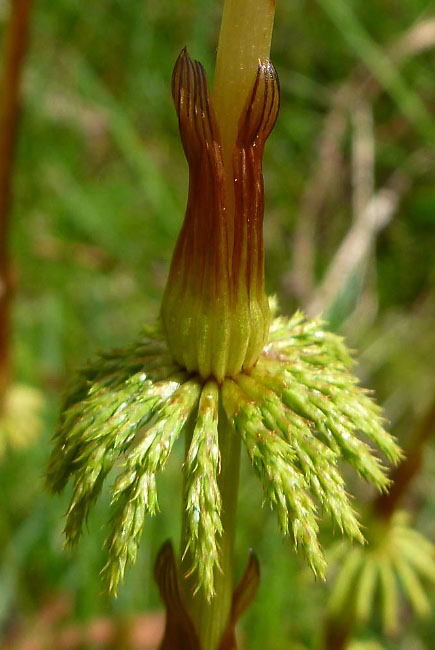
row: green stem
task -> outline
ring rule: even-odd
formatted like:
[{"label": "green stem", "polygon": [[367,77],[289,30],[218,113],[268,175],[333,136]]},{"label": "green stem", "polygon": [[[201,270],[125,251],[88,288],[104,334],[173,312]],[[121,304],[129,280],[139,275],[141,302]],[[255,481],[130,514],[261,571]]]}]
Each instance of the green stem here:
[{"label": "green stem", "polygon": [[[240,116],[254,84],[259,62],[264,63],[269,57],[275,11],[275,0],[224,0],[212,94],[212,100],[223,147],[227,219],[228,224],[234,223],[234,183],[232,163],[232,156],[236,138]],[[229,241],[231,246],[233,235],[229,226]]]},{"label": "green stem", "polygon": [[[220,564],[221,570],[215,569],[215,587],[216,593],[213,599],[209,602],[202,591],[195,593],[197,581],[195,574],[182,580],[182,588],[185,605],[193,621],[201,642],[201,650],[217,650],[229,619],[233,590],[233,555],[236,519],[237,495],[238,491],[241,441],[239,436],[234,433],[229,424],[222,407],[220,407],[219,420],[219,446],[221,458],[221,472],[218,479],[218,483],[222,501],[222,517],[223,533],[219,540],[220,552]],[[181,563],[181,569],[182,575],[186,574],[192,564],[188,552]],[[185,515],[183,511],[183,528],[181,549],[185,549],[186,543],[184,520]],[[187,450],[190,443],[190,436],[186,435],[186,442]]]},{"label": "green stem", "polygon": [[[264,62],[269,56],[275,7],[275,0],[224,0],[212,99],[223,147],[225,181],[227,193],[226,218],[230,224],[234,219],[234,184],[232,158],[240,116],[256,77],[259,61]],[[215,597],[208,602],[201,590],[197,594],[195,575],[183,578],[192,564],[188,552],[181,563],[182,588],[185,605],[194,623],[201,642],[201,650],[218,650],[221,638],[229,621],[233,590],[233,554],[240,461],[241,438],[234,434],[220,405],[218,434],[221,460],[221,471],[218,481],[222,502],[222,517],[223,533],[220,539],[220,569],[215,570]],[[187,548],[186,527],[183,522],[182,549]],[[230,226],[229,231],[230,246],[233,239]],[[185,435],[188,446],[190,435]]]},{"label": "green stem", "polygon": [[225,0],[220,31],[212,98],[218,124],[223,143],[224,157],[230,161],[235,142],[239,119],[255,80],[259,61],[264,62],[269,58],[275,10],[275,0]]}]

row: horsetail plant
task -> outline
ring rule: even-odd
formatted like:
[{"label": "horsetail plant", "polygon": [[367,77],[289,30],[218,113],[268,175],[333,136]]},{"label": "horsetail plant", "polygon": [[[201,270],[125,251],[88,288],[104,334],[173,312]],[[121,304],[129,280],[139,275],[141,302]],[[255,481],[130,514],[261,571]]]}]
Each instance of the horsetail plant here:
[{"label": "horsetail plant", "polygon": [[172,91],[190,177],[186,215],[175,250],[158,323],[145,329],[139,341],[128,349],[103,355],[81,372],[64,405],[48,472],[48,483],[53,491],[60,492],[71,478],[74,488],[65,528],[67,544],[74,545],[110,471],[118,470],[112,493],[112,513],[107,541],[107,563],[103,570],[110,592],[115,593],[127,565],[134,563],[146,516],[158,513],[156,476],[165,465],[177,438],[184,436],[185,446],[181,559],[177,561],[170,545],[165,544],[156,561],[155,574],[168,613],[163,648],[196,648],[211,650],[235,648],[234,624],[253,596],[258,583],[258,564],[254,556],[233,595],[232,562],[241,442],[263,487],[265,501],[275,511],[281,531],[301,548],[315,574],[324,577],[325,561],[318,539],[319,514],[324,509],[349,538],[364,541],[338,466],[340,459],[348,461],[360,476],[384,491],[390,482],[372,444],[395,463],[401,454],[394,440],[384,429],[380,410],[350,371],[352,360],[342,338],[328,331],[320,320],[306,320],[299,311],[290,319],[275,316],[276,306],[266,298],[264,287],[262,152],[279,112],[279,87],[277,73],[268,58],[274,13],[274,0],[225,0],[213,91],[210,95],[204,68],[183,49],[174,68]]},{"label": "horsetail plant", "polygon": [[373,518],[368,522],[365,530],[368,543],[364,546],[351,548],[343,541],[333,551],[334,563],[341,563],[332,591],[329,603],[330,614],[340,620],[350,615],[355,623],[366,623],[372,615],[377,594],[380,594],[382,627],[386,635],[397,632],[399,620],[400,590],[409,602],[417,616],[427,617],[431,611],[429,599],[422,584],[421,578],[435,584],[435,546],[419,532],[411,527],[409,514],[399,509],[389,519]]},{"label": "horsetail plant", "polygon": [[[328,568],[333,577],[328,607],[328,612],[323,637],[325,650],[340,650],[348,647],[349,638],[358,627],[367,623],[379,612],[384,635],[397,635],[400,622],[400,608],[403,602],[407,602],[417,617],[424,618],[430,615],[431,609],[428,588],[435,584],[435,546],[421,533],[410,525],[411,515],[398,507],[421,466],[424,447],[434,432],[435,420],[435,402],[432,398],[426,413],[417,422],[409,438],[404,459],[394,468],[391,476],[392,484],[389,492],[377,495],[362,520],[367,545],[352,548],[346,539],[334,544],[327,552]],[[377,609],[374,603],[381,603]]]}]

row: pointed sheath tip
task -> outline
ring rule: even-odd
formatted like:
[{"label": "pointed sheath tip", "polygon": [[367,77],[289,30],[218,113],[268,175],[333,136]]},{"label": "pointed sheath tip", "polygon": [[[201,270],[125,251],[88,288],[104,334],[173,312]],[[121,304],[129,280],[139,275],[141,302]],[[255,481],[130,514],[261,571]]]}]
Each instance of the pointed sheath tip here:
[{"label": "pointed sheath tip", "polygon": [[162,546],[155,561],[154,574],[166,612],[166,619],[164,635],[158,650],[201,650],[201,645],[192,620],[184,604],[180,590],[178,570],[172,543],[168,540]]},{"label": "pointed sheath tip", "polygon": [[249,554],[248,563],[244,573],[236,587],[233,596],[229,620],[227,626],[220,643],[218,650],[237,650],[235,630],[236,623],[252,602],[258,589],[260,580],[260,568],[258,558],[251,548]]},{"label": "pointed sheath tip", "polygon": [[177,70],[182,66],[184,62],[190,62],[191,60],[188,53],[187,46],[184,46],[181,50],[178,56],[174,67],[173,74],[173,80]]}]

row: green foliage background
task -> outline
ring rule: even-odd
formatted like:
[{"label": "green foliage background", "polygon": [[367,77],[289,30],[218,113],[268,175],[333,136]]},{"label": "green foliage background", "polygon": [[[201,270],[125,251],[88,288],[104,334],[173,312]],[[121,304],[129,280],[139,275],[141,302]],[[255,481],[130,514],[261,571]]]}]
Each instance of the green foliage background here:
[{"label": "green foliage background", "polygon": [[[6,631],[14,621],[33,616],[47,599],[68,592],[75,602],[73,618],[90,619],[105,614],[120,616],[160,607],[152,576],[152,562],[161,543],[169,536],[178,541],[181,445],[176,450],[160,484],[162,515],[148,521],[137,565],[129,573],[116,601],[103,595],[100,578],[107,500],[99,503],[89,523],[89,531],[73,554],[62,550],[62,524],[68,497],[54,499],[44,492],[43,477],[62,391],[74,368],[102,348],[124,346],[157,315],[171,253],[182,219],[187,189],[187,172],[170,95],[171,67],[184,44],[193,58],[203,61],[211,79],[222,3],[208,0],[99,0],[91,3],[39,0],[35,5],[32,22],[32,43],[24,80],[24,103],[16,167],[12,242],[18,285],[14,308],[14,355],[16,380],[38,387],[46,397],[44,434],[25,451],[10,451],[0,462],[0,627]],[[265,225],[267,284],[287,313],[310,304],[310,295],[296,299],[291,273],[295,257],[295,235],[301,227],[303,197],[314,176],[325,121],[343,84],[353,83],[355,97],[366,71],[381,83],[378,94],[361,93],[373,115],[376,152],[374,169],[376,190],[382,188],[394,172],[400,169],[406,185],[392,218],[326,310],[336,330],[341,330],[360,352],[359,373],[365,385],[374,388],[402,445],[434,397],[435,321],[435,117],[435,28],[432,23],[432,44],[423,51],[395,63],[399,40],[417,22],[435,20],[435,4],[426,0],[298,0],[278,2],[272,54],[282,86],[281,114],[265,153],[266,210]],[[241,572],[250,546],[258,553],[262,569],[261,589],[242,625],[247,649],[282,650],[297,641],[312,647],[321,630],[328,588],[314,581],[288,543],[282,542],[270,513],[261,507],[261,494],[251,473],[242,468],[236,571]],[[351,154],[354,137],[351,100],[337,148],[341,157],[314,222],[314,278],[318,285],[352,222],[352,185]],[[434,454],[429,446],[421,474],[407,499],[419,529],[435,539]],[[384,648],[416,649],[433,648],[435,621],[415,622],[406,606],[399,636],[383,640]],[[8,6],[0,2],[0,39],[4,32]],[[361,634],[376,638],[380,624],[376,619]],[[352,486],[363,503],[371,497],[361,483]],[[331,542],[331,530],[323,531],[324,546]]]}]

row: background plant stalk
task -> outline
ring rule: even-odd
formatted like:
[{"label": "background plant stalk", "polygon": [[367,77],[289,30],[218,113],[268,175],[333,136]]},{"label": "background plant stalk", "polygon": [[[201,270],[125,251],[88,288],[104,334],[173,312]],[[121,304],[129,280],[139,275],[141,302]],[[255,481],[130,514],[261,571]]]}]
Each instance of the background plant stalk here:
[{"label": "background plant stalk", "polygon": [[27,50],[29,33],[29,22],[32,0],[15,0],[10,3],[11,10],[6,38],[2,76],[2,87],[0,109],[0,414],[4,398],[10,379],[10,306],[12,295],[12,278],[10,258],[8,247],[10,205],[12,177],[20,102],[20,85],[25,54]]},{"label": "background plant stalk", "polygon": [[[264,62],[269,59],[276,0],[225,0],[220,31],[212,95],[212,99],[223,147],[223,151],[228,219],[234,221],[234,185],[232,167],[232,156],[237,134],[239,119],[253,85],[257,72],[259,61]],[[230,231],[229,242],[234,241]]]},{"label": "background plant stalk", "polygon": [[[227,625],[231,607],[233,588],[233,555],[236,521],[237,498],[239,479],[241,439],[233,431],[221,406],[220,408],[218,433],[221,462],[221,472],[219,476],[218,484],[222,500],[222,516],[223,534],[219,540],[220,550],[220,569],[215,569],[215,585],[216,595],[209,603],[202,590],[197,591],[197,578],[195,573],[185,578],[191,567],[191,558],[188,551],[181,562],[182,587],[185,605],[193,621],[201,642],[201,650],[216,650]],[[181,547],[183,552],[187,542],[184,524],[183,526]],[[190,444],[191,429],[190,434],[186,433],[186,454]]]},{"label": "background plant stalk", "polygon": [[430,404],[428,409],[421,419],[417,423],[413,433],[412,434],[403,460],[394,470],[391,475],[392,485],[388,492],[378,496],[373,505],[374,514],[384,519],[390,519],[396,509],[409,488],[409,486],[412,481],[420,471],[423,458],[424,447],[435,431],[435,398]]}]

